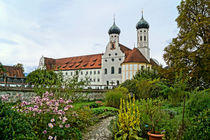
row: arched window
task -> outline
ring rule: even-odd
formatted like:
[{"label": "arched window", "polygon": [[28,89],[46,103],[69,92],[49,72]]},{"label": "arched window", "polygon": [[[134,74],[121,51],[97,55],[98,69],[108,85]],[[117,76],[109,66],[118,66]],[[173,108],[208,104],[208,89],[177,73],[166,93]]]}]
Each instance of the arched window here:
[{"label": "arched window", "polygon": [[104,73],[107,74],[107,69],[105,67]]},{"label": "arched window", "polygon": [[121,68],[119,68],[118,71],[119,74],[121,74]]},{"label": "arched window", "polygon": [[117,85],[119,85],[120,84],[118,80],[117,81]]},{"label": "arched window", "polygon": [[112,65],[111,70],[111,74],[114,74],[114,67]]},{"label": "arched window", "polygon": [[109,85],[109,81],[107,81],[107,85]]},{"label": "arched window", "polygon": [[140,36],[140,41],[142,41],[142,36]]},{"label": "arched window", "polygon": [[144,36],[144,41],[146,41],[146,36]]}]

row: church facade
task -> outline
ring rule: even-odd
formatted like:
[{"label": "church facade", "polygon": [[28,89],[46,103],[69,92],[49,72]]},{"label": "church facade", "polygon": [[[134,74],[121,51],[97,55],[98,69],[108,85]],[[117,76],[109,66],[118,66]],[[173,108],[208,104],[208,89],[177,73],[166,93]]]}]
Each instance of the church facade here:
[{"label": "church facade", "polygon": [[79,77],[79,80],[83,80],[87,78],[89,79],[91,85],[118,85],[125,81],[125,80],[130,79],[135,75],[137,71],[144,69],[150,70],[154,66],[158,65],[158,62],[150,57],[149,38],[149,26],[148,22],[144,20],[143,15],[142,17],[136,26],[137,34],[137,48],[131,49],[123,45],[119,42],[120,32],[120,28],[116,25],[115,20],[108,32],[109,36],[109,40],[106,46],[105,53],[101,54],[97,54],[80,56],[71,57],[55,59],[53,58],[49,58],[42,56],[40,60],[38,68],[43,69],[53,70],[57,72],[59,71],[63,73],[65,79],[71,78],[74,74],[78,73]]}]

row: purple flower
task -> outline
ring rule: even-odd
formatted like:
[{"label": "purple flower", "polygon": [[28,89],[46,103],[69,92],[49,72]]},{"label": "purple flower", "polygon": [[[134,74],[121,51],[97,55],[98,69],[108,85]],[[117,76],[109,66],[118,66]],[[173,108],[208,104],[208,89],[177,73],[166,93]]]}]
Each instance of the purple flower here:
[{"label": "purple flower", "polygon": [[46,134],[48,132],[45,130],[44,129],[43,134]]},{"label": "purple flower", "polygon": [[70,124],[66,124],[65,127],[68,128],[70,127]]}]

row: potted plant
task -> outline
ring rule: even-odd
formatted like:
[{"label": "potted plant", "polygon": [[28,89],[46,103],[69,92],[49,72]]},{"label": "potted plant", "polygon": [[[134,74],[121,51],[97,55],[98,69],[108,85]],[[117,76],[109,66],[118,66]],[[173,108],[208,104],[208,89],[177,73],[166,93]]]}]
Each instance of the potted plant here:
[{"label": "potted plant", "polygon": [[149,140],[161,140],[164,135],[165,134],[161,134],[161,132],[163,129],[164,121],[166,121],[168,117],[169,117],[167,113],[164,112],[161,108],[161,106],[162,102],[160,100],[156,99],[143,99],[139,102],[141,103],[140,108],[141,119],[142,123],[147,124],[150,130],[147,134],[149,135]]}]

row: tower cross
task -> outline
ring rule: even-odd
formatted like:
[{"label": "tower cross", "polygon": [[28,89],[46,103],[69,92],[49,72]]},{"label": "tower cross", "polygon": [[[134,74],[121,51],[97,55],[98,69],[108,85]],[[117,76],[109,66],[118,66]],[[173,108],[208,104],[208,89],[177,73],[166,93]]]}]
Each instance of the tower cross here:
[{"label": "tower cross", "polygon": [[142,19],[143,17],[143,7],[141,12],[142,14]]}]

